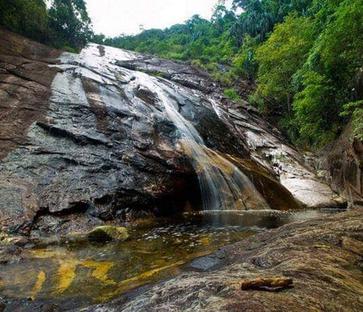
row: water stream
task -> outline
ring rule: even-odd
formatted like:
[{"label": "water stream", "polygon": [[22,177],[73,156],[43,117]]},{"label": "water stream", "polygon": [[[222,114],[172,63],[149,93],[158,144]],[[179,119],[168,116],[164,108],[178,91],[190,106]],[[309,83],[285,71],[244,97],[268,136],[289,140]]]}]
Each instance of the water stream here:
[{"label": "water stream", "polygon": [[143,86],[156,94],[158,99],[165,109],[167,116],[174,124],[179,131],[180,139],[180,144],[184,151],[190,158],[198,177],[203,205],[204,210],[228,210],[269,209],[267,202],[263,198],[249,179],[239,168],[221,155],[206,146],[202,138],[191,122],[184,118],[178,111],[178,104],[176,100],[180,95],[173,89],[169,86],[170,82],[163,83],[163,80],[155,78],[143,73],[138,72],[133,74],[136,79],[135,83]]}]

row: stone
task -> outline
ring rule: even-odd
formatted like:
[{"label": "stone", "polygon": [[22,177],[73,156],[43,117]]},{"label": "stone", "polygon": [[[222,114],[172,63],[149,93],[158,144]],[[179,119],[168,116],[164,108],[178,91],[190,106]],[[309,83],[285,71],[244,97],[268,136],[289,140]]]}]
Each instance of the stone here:
[{"label": "stone", "polygon": [[363,241],[359,240],[349,237],[343,237],[342,240],[342,247],[345,249],[357,254],[358,255],[363,256]]},{"label": "stone", "polygon": [[216,255],[212,255],[210,256],[206,256],[193,260],[187,267],[190,269],[200,271],[206,271],[210,270],[214,268],[218,265],[221,264],[222,260],[217,257]]},{"label": "stone", "polygon": [[274,291],[279,291],[284,289],[293,287],[293,280],[292,278],[280,277],[268,277],[270,278],[262,277],[261,277],[253,279],[245,280],[241,282],[241,290],[253,290]]},{"label": "stone", "polygon": [[351,207],[362,205],[363,201],[363,172],[362,168],[363,160],[363,142],[353,137],[351,123],[348,123],[341,135],[332,143],[326,147],[319,153],[319,157],[315,161],[316,168],[326,171],[325,180],[329,182],[334,190],[342,194],[349,202]]},{"label": "stone", "polygon": [[127,239],[129,235],[127,229],[124,227],[111,226],[105,225],[107,226],[101,226],[97,227],[89,232],[86,236],[89,241],[96,242],[105,242],[114,240],[117,241],[122,241]]}]

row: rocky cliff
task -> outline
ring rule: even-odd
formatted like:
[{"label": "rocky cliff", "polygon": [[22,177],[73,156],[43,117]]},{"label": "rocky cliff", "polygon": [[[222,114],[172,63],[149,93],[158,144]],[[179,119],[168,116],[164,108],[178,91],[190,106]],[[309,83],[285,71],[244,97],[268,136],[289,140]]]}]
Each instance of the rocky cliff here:
[{"label": "rocky cliff", "polygon": [[329,207],[344,203],[305,163],[301,155],[291,146],[286,143],[278,131],[262,120],[258,113],[246,105],[238,106],[224,98],[219,87],[203,72],[187,65],[107,47],[91,44],[78,54],[62,53],[0,29],[0,143],[0,223],[3,230],[27,234],[33,231],[59,232],[88,227],[114,220],[122,222],[147,214],[157,215],[178,212],[191,206],[196,210],[218,201],[218,208],[229,207],[241,209],[298,209],[302,207]]},{"label": "rocky cliff", "polygon": [[323,150],[316,164],[316,168],[336,192],[343,194],[349,202],[349,205],[354,207],[363,205],[363,174],[362,170],[363,164],[363,143],[357,139],[353,137],[351,126],[350,123],[337,140]]}]

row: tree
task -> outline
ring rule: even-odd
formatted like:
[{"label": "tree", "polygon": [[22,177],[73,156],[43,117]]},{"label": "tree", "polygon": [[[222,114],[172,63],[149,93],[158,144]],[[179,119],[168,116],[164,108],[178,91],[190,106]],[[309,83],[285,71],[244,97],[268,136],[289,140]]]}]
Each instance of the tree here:
[{"label": "tree", "polygon": [[[297,78],[300,82],[299,89],[294,101],[295,121],[298,126],[300,139],[315,145],[321,145],[326,143],[338,133],[344,121],[339,114],[344,110],[351,111],[353,118],[353,125],[356,125],[355,133],[356,137],[363,137],[363,133],[358,133],[363,128],[358,125],[362,118],[362,98],[358,97],[352,92],[355,82],[355,78],[363,63],[363,2],[359,0],[349,0],[340,1],[336,0],[321,9],[317,14],[318,18],[316,22],[320,35],[317,40]],[[319,19],[323,19],[325,24]]]},{"label": "tree", "polygon": [[214,12],[211,19],[215,32],[220,35],[227,30],[231,28],[236,21],[236,17],[233,11],[228,10],[224,5],[217,5],[214,10]]},{"label": "tree", "polygon": [[[312,0],[234,0],[233,4],[235,8],[240,8],[244,11],[240,16],[238,23],[233,27],[233,35],[242,38],[247,34],[261,41],[265,40],[270,32],[273,30],[274,25],[281,23],[288,14],[294,13],[298,15],[306,15]],[[243,42],[239,41],[240,45]]]},{"label": "tree", "polygon": [[92,34],[91,27],[91,21],[88,15],[84,0],[53,0],[49,11],[50,25],[54,33],[52,38],[61,46],[66,45],[78,48],[84,46]]},{"label": "tree", "polygon": [[246,34],[243,39],[243,43],[238,53],[233,60],[233,71],[236,75],[241,76],[250,80],[252,80],[255,78],[258,67],[258,64],[255,57],[256,51],[258,47],[258,43],[256,39]]},{"label": "tree", "polygon": [[[76,50],[84,46],[88,40],[92,35],[90,18],[87,13],[86,6],[84,0],[53,0],[49,2],[51,6],[48,11],[44,0],[0,0],[0,25],[12,31],[23,35],[40,42],[52,45],[58,48],[67,48],[71,50]],[[95,38],[101,40],[100,36]]]},{"label": "tree", "polygon": [[[309,51],[314,43],[314,32],[312,26],[312,22],[309,18],[292,15],[287,17],[283,23],[277,25],[268,40],[259,47],[256,52],[256,59],[259,64],[258,74],[257,78],[258,82],[257,95],[263,98],[271,98],[264,108],[266,113],[272,114],[277,113],[282,115],[291,114],[292,110],[292,103],[295,92],[293,82],[293,78],[295,74],[302,66],[305,62]],[[272,107],[271,103],[276,103]]]},{"label": "tree", "polygon": [[45,3],[41,0],[0,0],[0,24],[11,31],[16,32],[38,41],[45,42],[49,39],[48,22],[48,17]]}]

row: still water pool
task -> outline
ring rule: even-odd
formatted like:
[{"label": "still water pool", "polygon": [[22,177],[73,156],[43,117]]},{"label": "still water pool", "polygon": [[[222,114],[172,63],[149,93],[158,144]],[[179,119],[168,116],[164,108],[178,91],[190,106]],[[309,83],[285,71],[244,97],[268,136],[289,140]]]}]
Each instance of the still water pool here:
[{"label": "still water pool", "polygon": [[36,248],[25,250],[21,261],[0,266],[0,296],[13,300],[24,299],[56,302],[66,309],[68,307],[78,307],[108,301],[136,287],[172,276],[183,270],[183,265],[193,259],[214,252],[220,247],[238,241],[267,229],[274,228],[293,221],[310,219],[332,212],[328,211],[280,212],[268,211],[236,211],[212,212],[189,214],[177,220],[163,219],[157,223],[141,226],[136,226],[129,229],[130,237],[127,241],[104,244],[72,244],[54,245],[43,248]]}]

